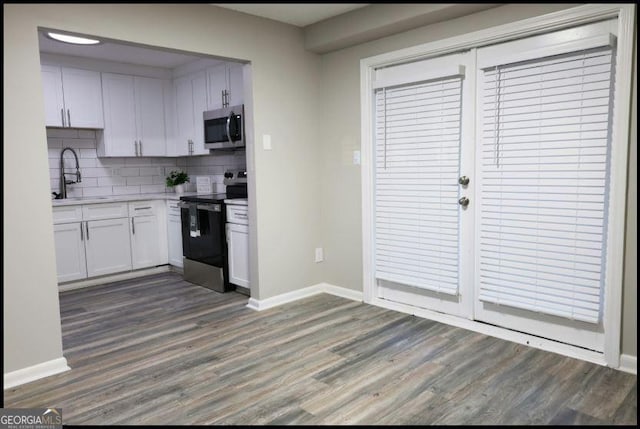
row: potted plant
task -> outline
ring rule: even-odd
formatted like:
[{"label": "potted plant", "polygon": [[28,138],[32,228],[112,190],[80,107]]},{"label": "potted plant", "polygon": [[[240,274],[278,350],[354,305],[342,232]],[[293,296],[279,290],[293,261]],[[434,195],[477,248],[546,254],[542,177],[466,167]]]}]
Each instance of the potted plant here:
[{"label": "potted plant", "polygon": [[186,190],[186,183],[189,182],[189,176],[184,172],[180,170],[172,170],[166,178],[166,187],[172,187],[177,194],[183,194]]}]

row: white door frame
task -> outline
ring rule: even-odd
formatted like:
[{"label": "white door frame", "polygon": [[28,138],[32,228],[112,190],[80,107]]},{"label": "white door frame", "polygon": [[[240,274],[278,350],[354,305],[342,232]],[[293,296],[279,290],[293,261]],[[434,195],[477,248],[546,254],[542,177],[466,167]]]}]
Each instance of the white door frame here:
[{"label": "white door frame", "polygon": [[[361,155],[363,259],[363,290],[366,303],[409,313],[562,354],[613,367],[620,366],[622,291],[625,229],[627,167],[633,50],[633,36],[635,13],[635,4],[599,4],[581,6],[425,44],[366,58],[361,60]],[[416,309],[409,306],[392,304],[375,297],[373,237],[373,134],[373,78],[376,68],[409,61],[413,61],[552,31],[611,18],[618,18],[618,30],[613,118],[611,160],[612,164],[610,188],[608,239],[606,252],[607,260],[605,279],[605,301],[603,311],[603,324],[605,332],[604,354],[598,353],[513,331],[432,311]]]}]

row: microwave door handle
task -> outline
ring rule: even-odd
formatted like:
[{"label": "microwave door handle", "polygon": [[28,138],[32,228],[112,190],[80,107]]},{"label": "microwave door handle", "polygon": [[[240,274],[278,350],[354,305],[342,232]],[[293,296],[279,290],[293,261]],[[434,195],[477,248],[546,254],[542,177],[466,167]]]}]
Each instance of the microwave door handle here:
[{"label": "microwave door handle", "polygon": [[230,122],[235,113],[231,112],[231,114],[227,117],[226,126],[227,135],[229,143],[233,144],[233,141],[231,137],[230,130]]}]

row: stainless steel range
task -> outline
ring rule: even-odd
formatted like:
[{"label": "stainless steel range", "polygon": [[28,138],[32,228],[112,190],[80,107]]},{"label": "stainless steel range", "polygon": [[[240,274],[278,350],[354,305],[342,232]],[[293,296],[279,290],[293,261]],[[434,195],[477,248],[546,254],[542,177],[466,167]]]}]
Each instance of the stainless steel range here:
[{"label": "stainless steel range", "polygon": [[225,173],[226,194],[217,194],[186,196],[180,198],[179,206],[181,210],[182,235],[184,268],[183,275],[185,280],[211,289],[220,292],[226,292],[234,290],[235,286],[229,283],[227,248],[225,233],[225,226],[226,220],[224,199],[247,198],[246,171],[234,171]]}]

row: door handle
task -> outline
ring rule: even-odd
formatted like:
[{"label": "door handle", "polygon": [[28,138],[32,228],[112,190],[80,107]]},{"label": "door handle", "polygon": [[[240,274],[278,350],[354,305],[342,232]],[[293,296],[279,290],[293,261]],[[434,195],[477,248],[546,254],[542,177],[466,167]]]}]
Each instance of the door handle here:
[{"label": "door handle", "polygon": [[64,110],[62,107],[61,111],[62,127],[65,127],[65,119]]},{"label": "door handle", "polygon": [[143,151],[142,140],[139,140],[139,152],[140,156],[143,156]]},{"label": "door handle", "polygon": [[136,219],[132,217],[131,220],[132,228],[132,232],[135,236],[135,226],[134,219]]},{"label": "door handle", "polygon": [[466,208],[468,205],[470,201],[467,197],[463,197],[459,199],[458,202],[463,208]]},{"label": "door handle", "polygon": [[70,109],[67,109],[68,124],[66,125],[69,127],[71,127],[70,110]]},{"label": "door handle", "polygon": [[86,239],[89,240],[89,233],[88,222],[85,222],[86,230]]},{"label": "door handle", "polygon": [[135,156],[138,156],[138,149],[137,142],[138,141],[134,140],[134,146]]},{"label": "door handle", "polygon": [[81,240],[82,241],[84,241],[84,234],[82,222],[80,224]]}]

